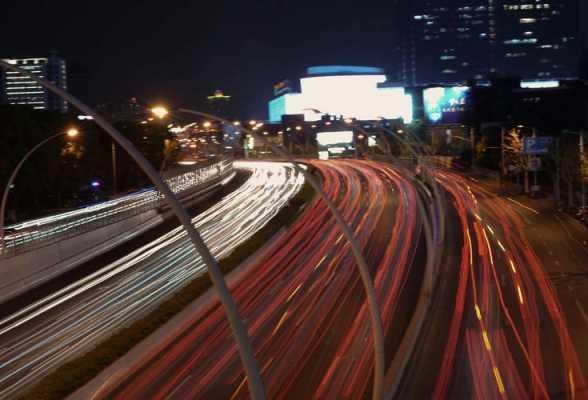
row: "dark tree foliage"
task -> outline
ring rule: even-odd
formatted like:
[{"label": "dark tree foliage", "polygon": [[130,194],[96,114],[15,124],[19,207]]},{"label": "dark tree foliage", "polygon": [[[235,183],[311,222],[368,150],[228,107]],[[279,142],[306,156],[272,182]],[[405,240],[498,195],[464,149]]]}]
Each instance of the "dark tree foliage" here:
[{"label": "dark tree foliage", "polygon": [[[51,112],[37,111],[27,107],[11,106],[0,106],[0,195],[4,190],[9,177],[19,161],[32,147],[46,138],[74,126],[82,133],[76,139],[58,138],[53,140],[37,150],[23,166],[16,179],[14,187],[9,195],[7,217],[11,219],[21,220],[49,213],[56,210],[80,206],[89,200],[82,195],[90,189],[89,184],[94,179],[102,183],[98,194],[101,199],[112,194],[112,171],[111,150],[112,142],[109,136],[91,121],[78,121],[75,114],[67,115]],[[156,123],[144,124],[131,122],[118,124],[117,128],[134,144],[158,170],[163,160],[164,151],[174,142],[164,125]],[[146,178],[118,145],[116,151],[118,178],[118,192],[122,193],[134,190],[148,185]]]}]

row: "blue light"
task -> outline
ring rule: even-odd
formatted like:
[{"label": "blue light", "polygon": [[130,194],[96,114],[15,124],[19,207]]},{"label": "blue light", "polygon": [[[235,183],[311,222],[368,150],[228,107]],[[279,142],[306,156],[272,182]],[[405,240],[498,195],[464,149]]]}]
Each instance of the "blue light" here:
[{"label": "blue light", "polygon": [[99,181],[95,180],[91,182],[91,186],[95,188],[100,187],[100,185],[101,185]]},{"label": "blue light", "polygon": [[319,75],[358,74],[384,74],[384,70],[382,68],[374,67],[358,66],[336,65],[329,65],[327,66],[315,66],[307,68],[307,74],[310,76]]}]

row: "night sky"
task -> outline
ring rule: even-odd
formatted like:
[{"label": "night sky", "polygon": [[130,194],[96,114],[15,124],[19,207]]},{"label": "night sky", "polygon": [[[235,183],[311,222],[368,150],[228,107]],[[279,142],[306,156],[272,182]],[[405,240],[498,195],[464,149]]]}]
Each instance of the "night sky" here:
[{"label": "night sky", "polygon": [[87,69],[87,88],[78,89],[82,98],[92,104],[135,96],[148,103],[160,101],[177,106],[199,107],[206,95],[220,88],[233,97],[242,117],[266,117],[266,103],[272,94],[272,84],[286,78],[295,80],[302,75],[306,66],[328,64],[370,65],[390,69],[394,64],[394,1],[314,1],[310,2],[277,0],[273,1],[103,1],[81,2],[48,0],[42,1],[10,2],[2,5],[0,57],[43,56],[53,49],[67,59],[71,71]]}]

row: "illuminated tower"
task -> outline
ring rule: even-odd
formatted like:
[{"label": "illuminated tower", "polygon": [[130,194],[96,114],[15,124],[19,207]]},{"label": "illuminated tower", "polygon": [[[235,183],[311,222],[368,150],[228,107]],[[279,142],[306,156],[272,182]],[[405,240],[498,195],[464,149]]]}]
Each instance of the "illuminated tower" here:
[{"label": "illuminated tower", "polygon": [[211,95],[207,96],[207,102],[208,110],[211,114],[225,118],[233,117],[230,115],[231,96],[225,95],[222,90],[217,90]]}]

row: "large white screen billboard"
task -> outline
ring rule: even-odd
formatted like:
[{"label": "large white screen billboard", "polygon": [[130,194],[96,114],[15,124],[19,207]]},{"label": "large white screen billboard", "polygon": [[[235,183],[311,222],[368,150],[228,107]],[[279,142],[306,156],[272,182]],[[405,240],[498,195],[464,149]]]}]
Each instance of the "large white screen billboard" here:
[{"label": "large white screen billboard", "polygon": [[383,83],[386,79],[385,75],[345,75],[343,76],[327,76],[309,77],[301,79],[301,94],[289,94],[270,102],[270,120],[278,122],[282,114],[305,114],[305,121],[316,121],[320,119],[322,114],[327,114],[362,120],[376,120],[381,118],[392,119],[402,118],[406,124],[412,122],[413,116],[412,96],[406,94],[403,87],[387,87],[379,88],[378,84]]}]

